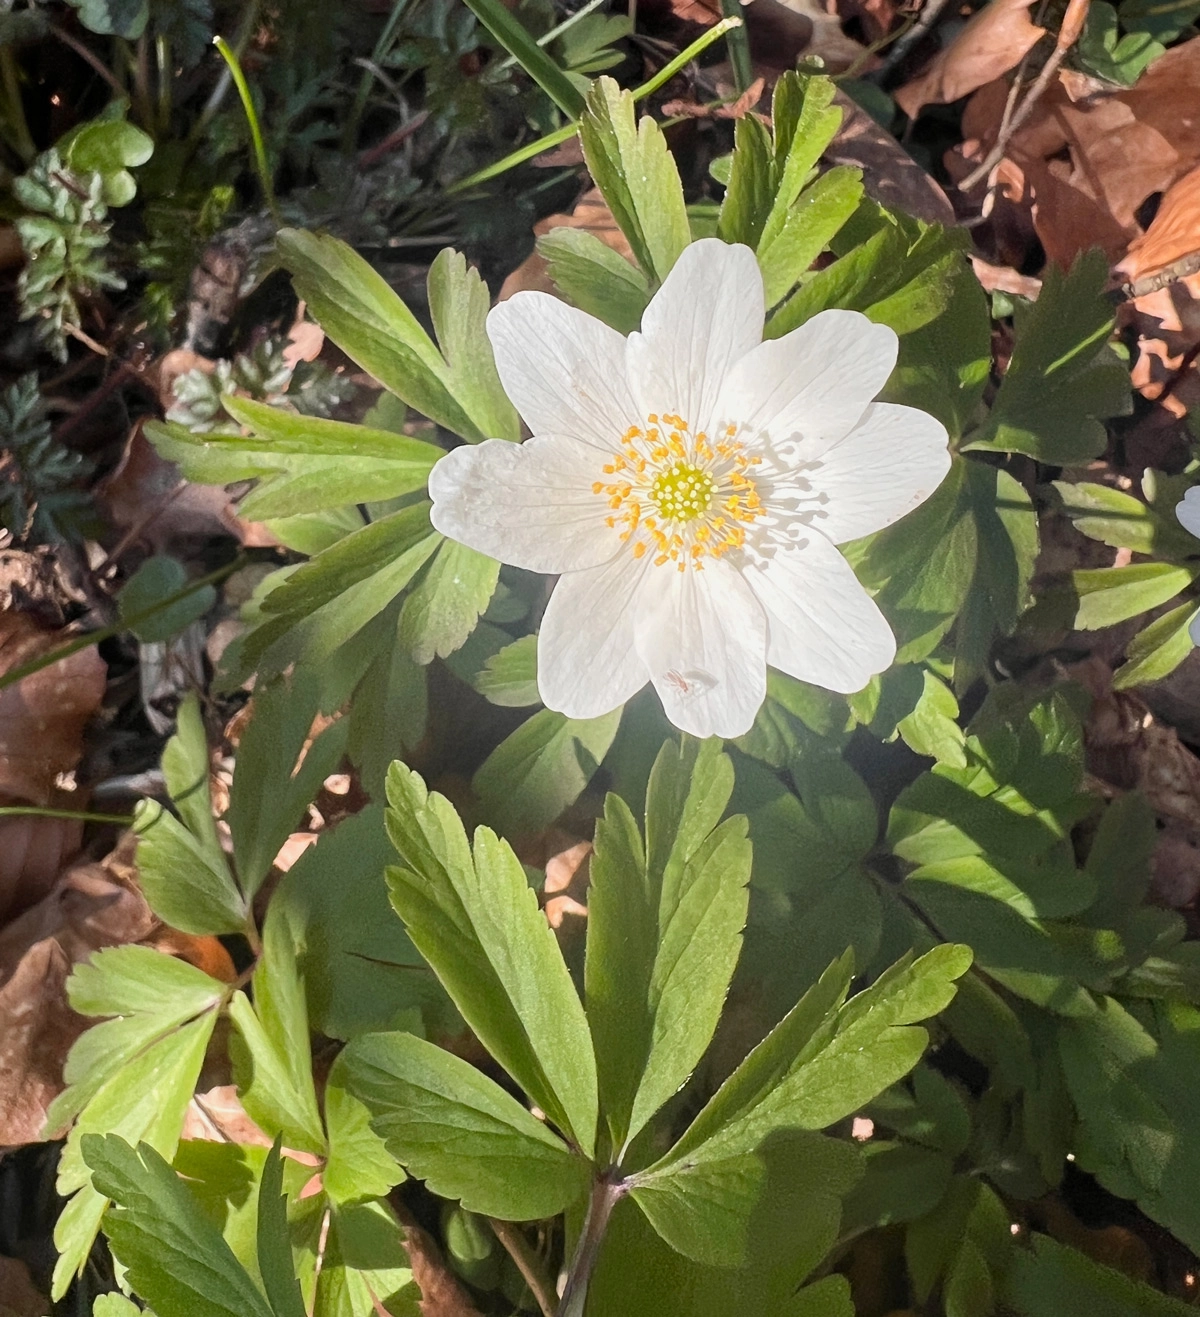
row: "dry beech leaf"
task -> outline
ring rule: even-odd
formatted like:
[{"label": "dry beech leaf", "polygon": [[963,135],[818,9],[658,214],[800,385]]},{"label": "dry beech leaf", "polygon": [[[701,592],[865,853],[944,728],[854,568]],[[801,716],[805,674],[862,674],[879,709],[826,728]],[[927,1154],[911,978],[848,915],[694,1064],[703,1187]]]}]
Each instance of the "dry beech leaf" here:
[{"label": "dry beech leaf", "polygon": [[894,95],[895,101],[911,119],[926,105],[950,103],[1001,77],[1015,67],[1047,30],[1034,24],[1028,15],[1032,0],[991,0],[986,6],[974,14],[951,43],[935,57],[920,76],[901,87]]},{"label": "dry beech leaf", "polygon": [[928,222],[951,226],[956,223],[954,208],[942,188],[904,149],[897,140],[849,97],[840,91],[835,94],[835,104],[843,113],[842,124],[824,156],[835,164],[854,166],[863,170],[863,188],[875,200],[886,207],[904,212]]},{"label": "dry beech leaf", "polygon": [[465,1289],[447,1265],[433,1237],[419,1226],[411,1214],[402,1208],[397,1208],[397,1214],[404,1228],[404,1246],[408,1254],[414,1279],[421,1293],[420,1307],[423,1317],[480,1317],[479,1311],[472,1303]]},{"label": "dry beech leaf", "polygon": [[[1142,233],[1136,217],[1148,198],[1165,191],[1200,163],[1200,81],[1200,37],[1167,51],[1150,66],[1132,89],[1101,88],[1066,73],[1043,96],[1027,124],[1012,139],[999,179],[1006,200],[1029,213],[1048,260],[1067,267],[1082,250],[1098,245],[1116,262]],[[979,88],[962,115],[964,143],[946,156],[946,167],[954,178],[963,178],[987,153],[996,139],[1008,86],[1000,80]]]},{"label": "dry beech leaf", "polygon": [[1152,276],[1191,257],[1200,257],[1200,167],[1196,167],[1178,180],[1164,195],[1154,219],[1147,230],[1130,244],[1125,256],[1113,271],[1134,287]]},{"label": "dry beech leaf", "polygon": [[987,292],[1000,292],[1020,296],[1029,300],[1036,300],[1041,291],[1042,281],[1034,277],[1023,275],[1011,267],[994,265],[971,252],[969,258],[982,288]]}]

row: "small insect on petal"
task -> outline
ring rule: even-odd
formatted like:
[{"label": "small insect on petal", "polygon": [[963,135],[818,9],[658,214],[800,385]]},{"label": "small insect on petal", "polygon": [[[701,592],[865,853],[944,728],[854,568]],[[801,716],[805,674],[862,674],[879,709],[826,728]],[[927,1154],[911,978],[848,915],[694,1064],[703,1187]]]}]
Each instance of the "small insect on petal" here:
[{"label": "small insect on petal", "polygon": [[685,697],[692,696],[711,690],[717,685],[717,678],[703,669],[689,669],[682,671],[671,669],[664,674],[663,680]]}]

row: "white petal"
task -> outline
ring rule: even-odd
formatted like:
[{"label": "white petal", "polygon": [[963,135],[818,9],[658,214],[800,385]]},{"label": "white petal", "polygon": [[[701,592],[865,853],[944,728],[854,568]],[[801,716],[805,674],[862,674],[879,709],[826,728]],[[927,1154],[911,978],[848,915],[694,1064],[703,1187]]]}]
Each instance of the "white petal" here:
[{"label": "white petal", "polygon": [[612,450],[639,414],[625,376],[625,338],[600,321],[544,292],[522,291],[493,308],[487,319],[487,329],[504,389],[534,434],[567,434]]},{"label": "white petal", "polygon": [[703,571],[678,571],[672,563],[648,571],[637,601],[636,644],[670,721],[678,728],[699,737],[738,737],[749,730],[766,695],[766,615],[738,571],[724,560],[712,560]]},{"label": "white petal", "polygon": [[1176,514],[1179,521],[1188,532],[1195,536],[1200,537],[1200,484],[1189,489],[1185,494],[1183,501],[1176,506]]},{"label": "white petal", "polygon": [[574,718],[596,718],[621,705],[646,684],[649,676],[634,647],[634,597],[645,566],[625,551],[606,565],[562,576],[555,587],[543,617],[538,640],[538,687],[545,706]]},{"label": "white petal", "polygon": [[679,413],[695,430],[710,427],[722,382],[733,365],[760,342],[765,315],[762,278],[754,255],[747,246],[726,244],[716,239],[703,239],[687,247],[643,314],[641,333],[630,334],[627,347],[628,376],[643,413]]},{"label": "white petal", "polygon": [[772,446],[782,451],[798,446],[797,457],[805,461],[819,456],[851,430],[892,373],[898,350],[898,338],[891,328],[874,324],[859,312],[827,309],[780,339],[764,341],[738,363],[729,376],[719,402],[719,420],[739,423],[769,434]]},{"label": "white petal", "polygon": [[947,430],[938,420],[921,410],[894,404],[878,403],[869,405],[860,424],[803,473],[822,500],[810,523],[836,545],[872,533],[892,524],[925,501],[941,483],[950,468]]},{"label": "white petal", "polygon": [[887,621],[857,579],[848,563],[830,542],[817,533],[810,533],[804,543],[780,548],[773,557],[745,568],[745,577],[766,611],[768,620],[767,663],[783,672],[833,691],[849,693],[862,689],[872,676],[886,669],[895,659],[896,643]]},{"label": "white petal", "polygon": [[622,547],[617,532],[604,523],[609,510],[604,496],[592,493],[592,484],[602,477],[603,456],[590,446],[562,437],[532,439],[521,445],[498,439],[456,448],[439,460],[429,475],[432,525],[443,534],[500,561],[534,571],[552,573],[577,570],[608,561]]}]

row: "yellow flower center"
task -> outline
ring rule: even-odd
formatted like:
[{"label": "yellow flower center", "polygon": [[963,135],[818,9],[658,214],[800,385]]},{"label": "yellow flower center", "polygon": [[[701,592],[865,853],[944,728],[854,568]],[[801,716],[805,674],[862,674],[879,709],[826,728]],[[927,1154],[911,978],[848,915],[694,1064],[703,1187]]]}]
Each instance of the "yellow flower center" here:
[{"label": "yellow flower center", "polygon": [[709,510],[716,490],[716,485],[711,475],[695,463],[680,461],[656,476],[649,488],[649,498],[657,507],[663,518],[685,522],[694,520]]},{"label": "yellow flower center", "polygon": [[606,478],[593,482],[592,492],[605,498],[611,511],[606,520],[631,547],[637,559],[652,551],[657,567],[673,562],[681,572],[689,564],[701,571],[705,557],[717,558],[745,543],[746,526],[765,513],[749,469],[759,464],[761,458],[747,454],[734,425],[727,426],[721,438],[712,440],[702,432],[693,435],[687,422],[679,415],[650,413],[644,426],[632,426],[620,440],[620,451],[601,469]]}]

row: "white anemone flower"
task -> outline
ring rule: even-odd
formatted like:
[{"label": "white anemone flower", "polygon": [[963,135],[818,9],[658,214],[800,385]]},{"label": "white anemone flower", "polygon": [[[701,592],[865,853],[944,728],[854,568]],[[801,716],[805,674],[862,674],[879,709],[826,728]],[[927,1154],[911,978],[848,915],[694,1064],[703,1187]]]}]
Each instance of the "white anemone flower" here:
[{"label": "white anemone flower", "polygon": [[533,434],[523,445],[495,439],[453,450],[431,472],[432,522],[440,532],[504,563],[559,576],[542,620],[537,649],[539,691],[546,706],[580,720],[604,715],[652,681],[674,726],[697,736],[735,737],[748,731],[766,695],[766,665],[836,692],[855,692],[892,663],[897,648],[889,625],[836,547],[901,519],[934,491],[950,467],[945,428],[918,409],[872,401],[890,376],[897,357],[897,335],[854,311],[826,310],[782,338],[763,341],[765,291],[751,249],[706,238],[687,247],[628,338],[546,293],[520,292],[492,310],[486,323],[502,384]]},{"label": "white anemone flower", "polygon": [[[1200,484],[1187,490],[1183,499],[1176,507],[1176,516],[1184,528],[1192,535],[1200,538]],[[1200,613],[1189,624],[1189,634],[1194,646],[1200,647]]]}]

